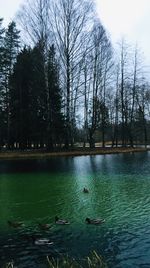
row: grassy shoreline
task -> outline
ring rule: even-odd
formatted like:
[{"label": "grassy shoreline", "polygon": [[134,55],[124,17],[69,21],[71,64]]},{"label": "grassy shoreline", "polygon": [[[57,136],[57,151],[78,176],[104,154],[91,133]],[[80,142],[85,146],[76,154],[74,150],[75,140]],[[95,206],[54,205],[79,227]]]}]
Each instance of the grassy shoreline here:
[{"label": "grassy shoreline", "polygon": [[[107,264],[104,260],[102,256],[96,253],[96,251],[92,251],[89,256],[85,257],[84,260],[80,260],[76,261],[75,258],[71,257],[67,256],[69,255],[61,256],[61,258],[55,258],[47,256],[47,263],[49,268],[81,268],[85,267],[90,268],[97,268],[95,267],[104,268],[108,268]],[[5,263],[7,264],[2,267],[4,268],[17,268],[17,266],[14,266],[14,261],[12,260],[11,262]]]},{"label": "grassy shoreline", "polygon": [[33,150],[29,151],[6,151],[0,152],[0,160],[6,160],[29,159],[44,159],[52,157],[61,157],[78,156],[95,155],[114,154],[125,153],[144,152],[148,151],[150,149],[138,147],[133,148],[129,147],[124,148],[120,147],[116,148],[110,148],[108,147],[104,148],[98,147],[93,149],[87,148],[75,148],[72,150],[68,151],[50,152]]}]

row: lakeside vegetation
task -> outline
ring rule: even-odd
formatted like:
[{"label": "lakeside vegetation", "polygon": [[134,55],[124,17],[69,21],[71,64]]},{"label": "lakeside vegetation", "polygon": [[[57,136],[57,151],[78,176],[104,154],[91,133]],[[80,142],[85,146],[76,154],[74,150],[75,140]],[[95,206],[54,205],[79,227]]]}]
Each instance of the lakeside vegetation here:
[{"label": "lakeside vegetation", "polygon": [[[77,261],[73,258],[70,258],[67,256],[63,258],[59,259],[51,258],[47,257],[48,263],[50,268],[84,268],[82,267],[91,268],[106,268],[108,267],[106,263],[103,259],[102,256],[98,255],[94,250],[89,256],[84,259],[84,261]],[[82,264],[83,262],[83,266]]]},{"label": "lakeside vegetation", "polygon": [[[94,250],[90,255],[83,260],[78,261],[73,258],[69,257],[70,256],[65,256],[58,259],[59,258],[55,258],[47,256],[47,263],[48,263],[47,267],[52,268],[84,268],[82,267],[91,268],[106,268],[108,267],[106,263],[103,259],[102,256],[98,255]],[[7,263],[4,268],[15,268],[14,263],[12,260],[11,262]]]},{"label": "lakeside vegetation", "polygon": [[0,148],[5,147],[9,150],[44,149],[48,151],[62,150],[62,144],[68,151],[77,142],[83,142],[83,148],[88,141],[90,148],[94,148],[96,142],[101,142],[103,149],[110,140],[112,147],[118,147],[120,140],[123,147],[128,145],[132,147],[136,144],[148,145],[150,141],[150,85],[148,80],[144,75],[143,59],[137,45],[133,48],[122,39],[116,52],[113,47],[110,38],[96,11],[94,1],[90,0],[54,0],[50,1],[42,0],[29,0],[23,2],[15,21],[11,21],[7,28],[3,28],[3,18],[0,19]]}]

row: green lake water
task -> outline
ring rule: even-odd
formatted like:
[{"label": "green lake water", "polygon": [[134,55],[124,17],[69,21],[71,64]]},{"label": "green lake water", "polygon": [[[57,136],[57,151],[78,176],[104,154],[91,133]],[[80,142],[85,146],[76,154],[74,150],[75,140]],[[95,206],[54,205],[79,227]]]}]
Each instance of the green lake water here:
[{"label": "green lake water", "polygon": [[[93,250],[95,250],[104,257],[107,263],[110,268],[150,268],[150,153],[125,154],[71,157],[61,157],[44,160],[38,160],[0,161],[0,268],[5,263],[13,259],[18,268],[43,268],[47,267],[46,258],[47,255],[58,257],[66,253],[78,259],[82,259]],[[29,238],[33,236],[48,238],[55,243],[52,245],[36,246]],[[84,222],[86,217],[95,218],[105,218],[105,223],[99,226],[88,225]],[[71,224],[66,226],[61,226],[55,225],[54,220],[56,215],[69,220]],[[17,229],[11,228],[7,223],[8,220],[17,221],[23,221],[25,226]],[[48,231],[41,231],[38,227],[38,222],[43,223],[50,223],[54,226]],[[82,193],[84,186],[90,190],[88,194]]]}]

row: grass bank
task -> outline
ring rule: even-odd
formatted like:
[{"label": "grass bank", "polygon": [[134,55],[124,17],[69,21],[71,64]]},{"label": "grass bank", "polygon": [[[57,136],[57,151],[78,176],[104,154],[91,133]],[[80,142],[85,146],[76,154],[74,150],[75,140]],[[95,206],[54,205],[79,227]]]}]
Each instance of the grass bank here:
[{"label": "grass bank", "polygon": [[114,148],[108,147],[104,148],[100,147],[97,147],[93,149],[87,148],[78,148],[80,147],[67,151],[48,152],[44,151],[36,150],[14,151],[1,151],[0,154],[0,159],[3,160],[27,159],[44,159],[52,157],[71,156],[93,155],[115,154],[122,153],[128,153],[133,152],[131,153],[138,152],[143,152],[148,151],[148,149],[139,147],[132,148],[130,147],[122,147]]},{"label": "grass bank", "polygon": [[[78,261],[73,258],[68,257],[70,256],[65,256],[58,259],[52,257],[52,258],[47,256],[47,268],[86,268],[108,268],[108,267],[106,263],[103,259],[101,255],[98,255],[94,250],[92,253],[83,260]],[[16,268],[18,267],[14,265],[14,261],[12,261],[8,263],[2,268]]]}]

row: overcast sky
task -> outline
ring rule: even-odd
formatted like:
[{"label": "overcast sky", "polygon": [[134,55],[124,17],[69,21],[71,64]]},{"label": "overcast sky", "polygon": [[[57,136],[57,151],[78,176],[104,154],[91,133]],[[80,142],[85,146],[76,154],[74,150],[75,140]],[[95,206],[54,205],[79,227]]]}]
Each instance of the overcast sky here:
[{"label": "overcast sky", "polygon": [[[123,36],[131,43],[137,42],[143,51],[146,59],[146,63],[150,64],[150,0],[96,0],[99,14],[102,22],[105,27],[108,31],[114,44],[116,42]],[[4,18],[5,25],[7,25],[14,16],[19,6],[24,0],[0,0],[0,17]]]},{"label": "overcast sky", "polygon": [[136,41],[141,48],[144,53],[146,61],[150,66],[150,0],[96,0],[98,4],[98,11],[100,15],[101,20],[109,32],[113,42],[118,41],[123,35],[130,43],[136,43]]}]

